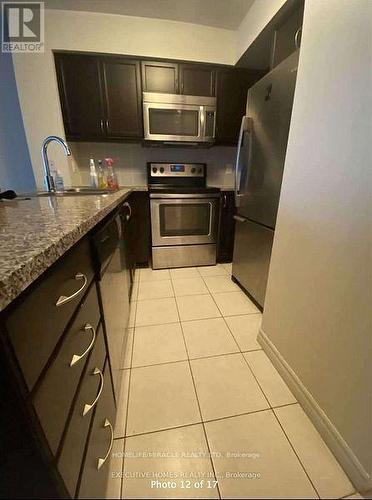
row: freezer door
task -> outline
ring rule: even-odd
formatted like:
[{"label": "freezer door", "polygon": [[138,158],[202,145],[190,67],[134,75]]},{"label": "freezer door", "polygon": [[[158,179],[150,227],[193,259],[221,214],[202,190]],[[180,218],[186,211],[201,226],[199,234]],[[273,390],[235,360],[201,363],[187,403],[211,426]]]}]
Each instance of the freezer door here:
[{"label": "freezer door", "polygon": [[287,144],[293,100],[298,62],[298,50],[253,86],[248,93],[247,114],[250,126],[242,152],[245,156],[244,164],[239,177],[239,214],[264,225],[274,228],[276,220]]},{"label": "freezer door", "polygon": [[234,252],[233,261],[232,274],[263,309],[266,289],[274,232],[273,230],[260,225],[238,216],[236,218]]}]

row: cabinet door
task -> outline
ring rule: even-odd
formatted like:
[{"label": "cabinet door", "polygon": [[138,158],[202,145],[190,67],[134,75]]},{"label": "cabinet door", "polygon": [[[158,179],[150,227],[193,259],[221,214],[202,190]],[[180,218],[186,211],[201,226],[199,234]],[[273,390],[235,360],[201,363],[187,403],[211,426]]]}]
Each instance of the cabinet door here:
[{"label": "cabinet door", "polygon": [[90,410],[89,408],[97,399],[101,387],[102,379],[98,370],[104,371],[104,362],[106,358],[106,352],[104,338],[101,324],[97,331],[97,337],[93,349],[85,366],[84,371],[72,409],[67,429],[65,434],[62,448],[57,462],[57,466],[60,473],[71,496],[74,497],[83,457],[88,434],[93,413],[94,413],[94,405]]},{"label": "cabinet door", "polygon": [[294,51],[299,48],[303,14],[303,6],[291,14],[279,28],[275,31],[273,56],[272,63],[272,67],[274,67],[289,56]]},{"label": "cabinet door", "polygon": [[242,69],[228,68],[218,69],[217,78],[217,104],[216,127],[216,143],[219,144],[233,145],[237,144],[242,116],[245,115],[246,109],[247,94],[249,87],[253,85],[256,81],[265,74],[261,71],[251,71]]},{"label": "cabinet door", "polygon": [[177,63],[170,63],[158,61],[142,61],[142,81],[143,91],[175,94],[179,92],[178,79],[178,69],[179,67]]},{"label": "cabinet door", "polygon": [[33,398],[33,404],[52,452],[55,456],[79,381],[84,368],[88,353],[93,348],[96,338],[96,331],[100,317],[100,313],[96,288],[94,283],[83,302],[80,306],[75,320],[64,337],[57,355],[50,365]]},{"label": "cabinet door", "polygon": [[[28,388],[31,390],[57,345],[61,336],[94,276],[94,271],[91,257],[89,241],[85,238],[57,262],[44,276],[40,281],[16,308],[10,312],[6,320],[6,325],[13,348]],[[74,298],[63,303],[57,304],[63,296],[73,296]]]},{"label": "cabinet door", "polygon": [[99,62],[97,58],[93,56],[69,54],[56,54],[55,59],[59,91],[66,136],[67,139],[90,139],[95,140],[104,138],[104,128],[100,81],[99,66]]},{"label": "cabinet door", "polygon": [[133,192],[127,201],[130,205],[131,209],[131,216],[128,225],[127,223],[126,235],[128,244],[127,248],[129,265],[134,269],[137,265],[148,266],[150,257],[151,238],[150,217],[150,209],[149,194],[146,192]]},{"label": "cabinet door", "polygon": [[105,108],[106,114],[105,125],[108,138],[143,138],[141,100],[140,67],[139,61],[121,58],[103,58],[102,63],[103,91]]},{"label": "cabinet door", "polygon": [[215,69],[212,67],[201,65],[182,64],[180,67],[180,76],[181,86],[180,93],[186,95],[209,96],[215,96]]},{"label": "cabinet door", "polygon": [[104,383],[102,392],[95,411],[84,462],[82,472],[78,494],[78,498],[105,498],[108,478],[109,474],[109,466],[111,451],[113,443],[113,426],[115,422],[115,416],[116,412],[111,382],[110,372],[107,359],[103,376]]},{"label": "cabinet door", "polygon": [[225,191],[221,193],[221,204],[219,234],[217,254],[217,262],[231,262],[233,257],[234,242],[235,222],[233,217],[235,212],[234,191]]}]

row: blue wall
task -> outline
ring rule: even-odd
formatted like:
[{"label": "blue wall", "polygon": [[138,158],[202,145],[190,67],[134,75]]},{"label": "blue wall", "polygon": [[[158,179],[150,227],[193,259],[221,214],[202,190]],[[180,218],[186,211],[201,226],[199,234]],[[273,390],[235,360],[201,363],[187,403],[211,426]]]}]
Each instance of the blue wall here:
[{"label": "blue wall", "polygon": [[[18,96],[13,66],[12,58],[10,54],[0,52],[0,190],[13,189],[18,192],[34,191],[36,187],[25,134]],[[28,57],[35,57],[31,53]]]}]

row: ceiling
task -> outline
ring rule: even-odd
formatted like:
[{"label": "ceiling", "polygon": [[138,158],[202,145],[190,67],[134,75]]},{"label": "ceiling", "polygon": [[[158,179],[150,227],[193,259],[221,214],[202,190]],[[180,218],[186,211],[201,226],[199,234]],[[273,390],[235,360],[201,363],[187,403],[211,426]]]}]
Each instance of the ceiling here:
[{"label": "ceiling", "polygon": [[45,8],[68,10],[93,12],[124,15],[163,19],[197,24],[228,29],[237,29],[254,0],[45,0]]}]

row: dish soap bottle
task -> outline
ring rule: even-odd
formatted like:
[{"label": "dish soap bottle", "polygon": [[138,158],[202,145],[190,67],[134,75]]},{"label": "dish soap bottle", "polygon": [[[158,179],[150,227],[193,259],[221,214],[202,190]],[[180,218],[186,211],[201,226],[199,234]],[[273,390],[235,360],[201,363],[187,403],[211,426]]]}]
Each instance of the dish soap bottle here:
[{"label": "dish soap bottle", "polygon": [[99,189],[106,189],[107,187],[106,177],[102,163],[102,160],[98,160],[98,169],[97,173],[98,181],[98,185]]},{"label": "dish soap bottle", "polygon": [[107,184],[108,188],[112,190],[116,190],[119,188],[116,174],[114,170],[113,164],[114,162],[112,158],[105,158],[105,160],[107,167]]},{"label": "dish soap bottle", "polygon": [[57,191],[63,191],[64,187],[64,184],[63,179],[60,173],[56,168],[55,170],[54,162],[52,161],[50,161],[50,172],[52,177],[54,181],[54,186]]},{"label": "dish soap bottle", "polygon": [[98,188],[98,182],[97,173],[94,161],[94,159],[90,159],[90,183],[93,188],[96,189]]}]

